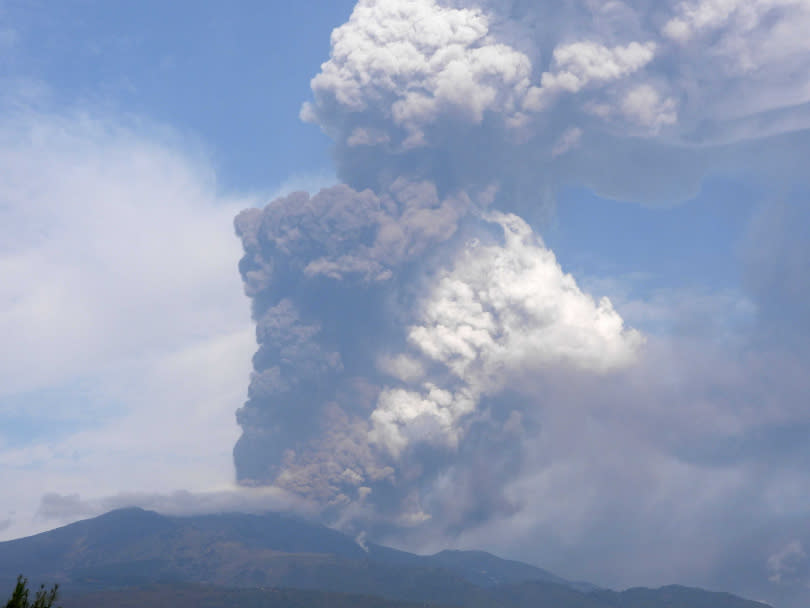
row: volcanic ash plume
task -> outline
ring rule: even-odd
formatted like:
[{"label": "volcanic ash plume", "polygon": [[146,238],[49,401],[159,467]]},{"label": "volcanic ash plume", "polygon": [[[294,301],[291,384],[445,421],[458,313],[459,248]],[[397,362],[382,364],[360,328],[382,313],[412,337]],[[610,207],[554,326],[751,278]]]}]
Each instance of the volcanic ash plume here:
[{"label": "volcanic ash plume", "polygon": [[[761,70],[749,71],[725,53],[738,38],[744,16],[751,24],[764,16],[734,3],[712,14],[684,4],[565,2],[563,6],[506,1],[360,0],[348,22],[333,32],[331,56],[312,81],[313,99],[302,108],[302,118],[318,125],[335,141],[337,168],[345,183],[311,196],[298,193],[241,214],[235,222],[246,252],[240,268],[256,321],[258,345],[248,400],[237,416],[244,432],[234,452],[241,483],[278,484],[343,516],[415,526],[426,520],[459,527],[520,508],[505,490],[523,467],[525,446],[536,441],[542,413],[566,408],[566,404],[544,396],[543,381],[575,382],[624,370],[636,360],[643,338],[625,325],[609,301],[585,295],[516,210],[529,211],[566,182],[590,186],[597,191],[653,204],[690,193],[722,148],[739,143],[738,166],[761,138],[810,124],[796,103],[810,101],[785,73],[776,55],[757,55]],[[777,95],[749,98],[735,117],[724,114],[719,103],[732,92],[754,91],[762,78]],[[810,14],[801,3],[783,3],[769,16],[788,28],[793,22],[810,24]],[[786,40],[781,50],[797,58],[808,54]]]},{"label": "volcanic ash plume", "polygon": [[[577,369],[600,374],[632,363],[641,338],[626,328],[607,300],[596,303],[560,270],[554,256],[519,217],[488,211],[489,192],[475,198],[461,193],[442,197],[434,185],[400,179],[383,195],[338,185],[311,197],[301,192],[272,202],[263,210],[246,210],[235,221],[246,252],[240,266],[256,320],[258,345],[248,400],[237,416],[244,432],[234,452],[241,483],[281,486],[336,512],[409,525],[443,514],[449,496],[470,492],[469,508],[452,508],[456,520],[513,507],[498,498],[497,486],[477,493],[469,485],[481,460],[512,462],[515,472],[520,461],[520,439],[531,419],[531,399],[504,396],[506,386],[512,393],[522,377],[539,369]],[[492,484],[506,484],[508,476],[493,476]]]},{"label": "volcanic ash plume", "polygon": [[[640,0],[547,2],[519,0],[359,0],[349,20],[332,32],[331,53],[311,82],[312,95],[300,115],[331,137],[340,184],[313,195],[297,193],[239,214],[235,226],[246,253],[239,266],[256,324],[258,344],[247,401],[237,414],[243,433],[233,452],[240,484],[280,487],[318,506],[328,522],[424,551],[441,546],[488,546],[624,586],[657,580],[663,572],[717,586],[712,567],[746,580],[757,551],[741,550],[740,537],[762,538],[795,497],[804,477],[773,477],[736,447],[749,441],[753,453],[779,444],[806,387],[798,381],[807,365],[789,353],[759,352],[777,332],[804,354],[802,326],[803,244],[797,209],[770,207],[752,228],[747,280],[764,323],[748,330],[727,314],[743,297],[706,298],[689,290],[665,289],[643,301],[633,292],[626,306],[641,320],[695,318],[683,325],[685,334],[644,337],[627,325],[609,300],[590,297],[563,269],[536,231],[558,192],[570,186],[609,198],[651,205],[675,204],[695,195],[705,175],[744,175],[806,186],[806,158],[810,157],[810,4],[805,0]],[[780,534],[763,560],[775,578],[794,537]],[[786,471],[802,460],[785,449]],[[706,549],[708,537],[717,539],[717,553]],[[803,429],[806,411],[792,418]]]},{"label": "volcanic ash plume", "polygon": [[[348,22],[333,31],[331,55],[312,81],[313,99],[302,107],[301,118],[316,124],[334,140],[338,173],[346,183],[310,196],[300,192],[238,215],[235,225],[246,251],[240,267],[256,323],[258,348],[247,402],[237,413],[243,434],[234,451],[241,483],[282,486],[341,515],[412,525],[428,520],[456,527],[518,508],[503,490],[523,466],[523,445],[536,440],[540,414],[567,406],[544,396],[543,379],[599,377],[633,365],[643,339],[627,327],[607,299],[596,301],[581,290],[516,210],[530,212],[566,183],[590,187],[599,193],[656,204],[691,194],[709,166],[717,166],[718,148],[810,126],[808,88],[796,83],[810,82],[807,45],[762,26],[760,37],[740,38],[741,32],[774,21],[784,33],[810,25],[806,3],[773,1],[758,4],[642,1],[542,3],[501,0],[359,0]],[[733,117],[726,110],[730,97],[749,100]],[[756,149],[743,146],[735,162]],[[755,93],[766,85],[769,96]]]}]

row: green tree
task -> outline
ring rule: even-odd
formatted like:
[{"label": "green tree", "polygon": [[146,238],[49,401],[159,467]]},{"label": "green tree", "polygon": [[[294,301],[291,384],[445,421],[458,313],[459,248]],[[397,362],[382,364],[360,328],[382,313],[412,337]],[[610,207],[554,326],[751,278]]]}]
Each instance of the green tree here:
[{"label": "green tree", "polygon": [[43,584],[36,593],[33,603],[30,602],[30,596],[27,579],[20,575],[17,580],[16,586],[12,595],[5,608],[53,608],[58,595],[58,585],[54,585],[50,590],[46,590]]}]

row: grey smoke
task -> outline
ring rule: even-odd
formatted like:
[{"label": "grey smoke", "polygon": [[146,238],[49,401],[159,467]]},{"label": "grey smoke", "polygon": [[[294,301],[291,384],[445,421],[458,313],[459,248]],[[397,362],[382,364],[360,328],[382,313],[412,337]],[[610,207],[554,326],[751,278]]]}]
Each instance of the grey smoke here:
[{"label": "grey smoke", "polygon": [[484,211],[491,199],[488,190],[476,198],[461,193],[441,199],[431,183],[398,180],[387,193],[357,192],[341,184],[312,196],[299,193],[271,202],[264,210],[246,210],[235,219],[246,253],[239,266],[252,304],[258,344],[247,402],[237,413],[243,433],[234,451],[238,479],[244,485],[274,485],[322,505],[340,520],[414,526],[435,518],[459,528],[517,508],[498,492],[520,469],[522,448],[515,438],[535,423],[532,415],[524,415],[527,395],[505,398],[506,382],[538,368],[581,369],[597,375],[632,364],[641,336],[626,328],[607,300],[597,303],[561,271],[553,255],[518,217]]},{"label": "grey smoke", "polygon": [[343,185],[327,189],[312,197],[300,192],[270,203],[264,210],[247,210],[236,218],[236,228],[246,250],[240,266],[248,295],[252,296],[259,348],[253,360],[254,368],[248,400],[237,416],[244,433],[235,449],[238,478],[244,483],[263,484],[274,483],[327,504],[340,504],[363,497],[363,488],[393,476],[393,470],[376,456],[367,442],[366,420],[380,389],[375,371],[375,358],[385,345],[402,341],[406,302],[413,297],[413,286],[421,280],[422,268],[413,265],[416,259],[438,255],[443,245],[456,234],[460,221],[475,205],[464,193],[440,199],[432,184],[399,181],[382,197],[369,191],[357,192]]},{"label": "grey smoke", "polygon": [[64,495],[51,492],[42,496],[39,507],[37,511],[37,516],[47,520],[64,520],[77,519],[97,514],[92,505],[82,500],[80,495],[76,494]]}]

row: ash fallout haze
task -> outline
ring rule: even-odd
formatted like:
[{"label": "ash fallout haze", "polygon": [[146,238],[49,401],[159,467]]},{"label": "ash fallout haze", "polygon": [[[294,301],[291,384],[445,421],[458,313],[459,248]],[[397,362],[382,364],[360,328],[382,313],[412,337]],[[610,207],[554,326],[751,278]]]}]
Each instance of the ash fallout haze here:
[{"label": "ash fallout haze", "polygon": [[806,0],[534,0],[370,0],[310,3],[302,9],[275,2],[128,3],[70,0],[60,3],[0,1],[0,326],[0,476],[0,538],[15,538],[127,504],[173,513],[293,508],[355,535],[419,552],[476,547],[610,587],[680,583],[727,590],[788,608],[810,603],[810,177],[810,2]]}]

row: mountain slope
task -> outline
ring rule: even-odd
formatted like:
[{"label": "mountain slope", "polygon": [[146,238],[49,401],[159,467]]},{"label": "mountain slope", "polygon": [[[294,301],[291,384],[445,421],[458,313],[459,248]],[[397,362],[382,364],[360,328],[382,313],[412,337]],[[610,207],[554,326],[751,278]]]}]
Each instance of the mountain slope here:
[{"label": "mountain slope", "polygon": [[[444,595],[456,599],[464,596],[476,585],[490,586],[498,583],[540,580],[567,583],[563,579],[533,566],[501,559],[482,552],[445,552],[432,556],[421,556],[373,544],[367,552],[349,537],[324,526],[273,513],[261,515],[237,514],[172,517],[134,508],[119,510],[28,538],[0,543],[0,582],[12,579],[24,571],[29,577],[89,588],[163,581],[188,581],[238,586],[267,585],[322,588],[367,593],[386,585],[401,594],[417,593],[417,589],[442,588]],[[413,593],[402,587],[407,584],[414,587]]]},{"label": "mountain slope", "polygon": [[[187,584],[163,584],[137,588],[105,591],[65,596],[62,608],[139,608],[144,605],[156,608],[412,608],[426,606],[424,602],[405,602],[372,596],[309,590],[253,588],[243,589]],[[565,586],[548,583],[525,583],[488,590],[481,589],[457,606],[473,608],[765,608],[764,605],[746,601],[727,594],[717,594],[681,587],[666,587],[658,590],[646,589],[634,589],[627,592],[608,594],[582,593]],[[440,608],[439,604],[430,604],[436,608]]]},{"label": "mountain slope", "polygon": [[680,608],[687,605],[691,608],[750,608],[763,606],[728,595],[719,596],[678,587],[655,590],[635,589],[620,593],[596,589],[586,583],[572,583],[540,568],[477,551],[444,551],[432,556],[421,556],[373,544],[366,551],[350,538],[324,526],[273,513],[262,515],[231,514],[179,517],[171,517],[137,509],[123,509],[32,537],[0,543],[0,585],[10,589],[18,573],[25,573],[33,584],[58,582],[69,595],[127,587],[148,588],[162,582],[161,595],[187,595],[190,582],[221,587],[216,593],[209,588],[206,594],[228,604],[222,588],[291,588],[361,594],[399,600],[481,608],[509,607],[600,608]]},{"label": "mountain slope", "polygon": [[224,588],[201,585],[180,584],[176,585],[157,585],[141,588],[98,592],[80,595],[67,596],[60,602],[63,608],[141,608],[146,605],[152,608],[420,608],[424,604],[388,600],[378,597],[307,590],[279,589],[248,589]]},{"label": "mountain slope", "polygon": [[559,584],[583,591],[593,591],[599,588],[589,583],[568,581],[548,571],[535,566],[516,561],[503,559],[483,551],[468,551],[446,550],[426,558],[429,562],[458,574],[467,580],[479,586],[486,587],[530,581],[539,581]]},{"label": "mountain slope", "polygon": [[124,509],[28,538],[0,543],[0,585],[10,586],[19,573],[25,573],[33,583],[57,582],[67,591],[83,591],[162,582],[189,582],[241,587],[289,587],[369,594],[420,601],[444,601],[459,604],[475,593],[476,587],[459,576],[437,567],[418,556],[413,556],[413,564],[407,568],[373,559],[350,538],[326,527],[277,514],[257,515],[232,514],[184,517],[169,517],[137,509]]}]

